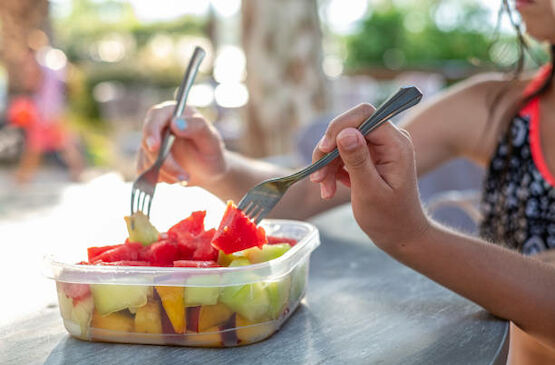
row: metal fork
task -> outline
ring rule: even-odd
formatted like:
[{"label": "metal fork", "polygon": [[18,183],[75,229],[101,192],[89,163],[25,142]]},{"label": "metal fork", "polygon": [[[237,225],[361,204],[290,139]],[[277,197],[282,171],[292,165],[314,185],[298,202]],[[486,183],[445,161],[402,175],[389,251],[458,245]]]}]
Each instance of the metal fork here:
[{"label": "metal fork", "polygon": [[[169,153],[176,137],[171,134],[169,126],[163,130],[161,146],[156,161],[133,182],[131,196],[131,215],[140,210],[148,216],[149,216],[152,201],[155,191],[160,169],[165,159]],[[184,77],[179,87],[176,98],[177,103],[173,112],[172,120],[181,118],[185,109],[187,97],[191,87],[193,84],[200,65],[206,53],[201,47],[195,47],[194,51],[184,75]]]},{"label": "metal fork", "polygon": [[[269,179],[262,182],[249,190],[243,197],[239,203],[238,208],[242,210],[245,214],[257,224],[268,214],[279,201],[290,186],[325,166],[335,159],[338,155],[337,148],[316,162],[293,174],[285,177]],[[423,95],[415,86],[403,87],[387,100],[366,120],[358,127],[361,133],[365,135],[369,133],[386,121],[405,110],[419,103]]]}]

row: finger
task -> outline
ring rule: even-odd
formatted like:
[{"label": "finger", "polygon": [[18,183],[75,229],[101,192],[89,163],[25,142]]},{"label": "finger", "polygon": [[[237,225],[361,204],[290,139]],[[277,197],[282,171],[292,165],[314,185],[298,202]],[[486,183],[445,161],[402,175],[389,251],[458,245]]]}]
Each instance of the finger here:
[{"label": "finger", "polygon": [[322,182],[320,185],[321,191],[321,198],[324,199],[330,199],[335,195],[336,189],[336,175],[334,174],[329,174]]},{"label": "finger", "polygon": [[318,144],[318,148],[324,153],[331,152],[336,146],[336,138],[340,131],[346,128],[352,127],[353,128],[357,128],[374,113],[375,109],[373,106],[367,103],[362,103],[335,118],[328,126],[324,135]]},{"label": "finger", "polygon": [[377,189],[368,189],[368,186],[378,186],[384,183],[372,161],[368,147],[365,140],[360,132],[353,128],[347,128],[338,133],[337,137],[338,149],[341,157],[349,174],[352,186],[357,188],[362,192],[369,192]]},{"label": "finger", "polygon": [[[324,167],[310,175],[310,180],[313,182],[317,183],[321,182],[328,173],[327,168],[329,166],[324,166]],[[318,148],[317,144],[313,151],[312,156],[312,163],[314,163],[320,159],[326,154]]]},{"label": "finger", "polygon": [[160,146],[162,131],[169,123],[175,106],[175,102],[165,102],[155,106],[148,111],[143,126],[143,142],[147,150],[151,152],[157,151]]},{"label": "finger", "polygon": [[189,139],[194,143],[201,154],[211,155],[220,153],[222,148],[221,143],[222,143],[218,133],[214,127],[199,114],[198,113],[187,117],[176,118],[171,124],[171,130],[176,136]]},{"label": "finger", "polygon": [[189,175],[175,160],[171,154],[165,159],[160,171],[165,174],[169,175],[173,178],[178,181],[189,181]]},{"label": "finger", "polygon": [[337,180],[347,187],[350,188],[351,186],[350,178],[348,172],[343,168],[341,168],[337,173]]}]

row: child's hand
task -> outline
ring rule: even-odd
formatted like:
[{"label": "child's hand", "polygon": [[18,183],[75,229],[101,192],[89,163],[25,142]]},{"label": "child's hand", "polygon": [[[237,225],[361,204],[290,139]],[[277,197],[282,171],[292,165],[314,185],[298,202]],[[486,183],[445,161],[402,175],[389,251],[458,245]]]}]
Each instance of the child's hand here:
[{"label": "child's hand", "polygon": [[330,123],[325,135],[314,151],[313,162],[338,146],[340,158],[323,169],[311,176],[311,181],[321,183],[322,198],[331,198],[335,192],[336,179],[351,187],[352,208],[358,224],[371,238],[379,246],[385,249],[404,245],[421,236],[431,225],[423,211],[419,200],[413,148],[409,134],[388,122],[364,137],[356,128],[373,113],[374,108],[367,104],[362,104],[341,115]]},{"label": "child's hand", "polygon": [[144,122],[142,143],[137,164],[137,169],[139,173],[149,168],[156,159],[160,147],[163,129],[169,126],[176,138],[169,156],[166,159],[160,171],[159,180],[170,183],[181,182],[187,182],[191,185],[204,185],[216,181],[225,174],[226,164],[224,153],[225,149],[221,137],[214,127],[199,113],[195,109],[187,108],[182,119],[171,121],[175,102],[165,102],[151,108],[147,114]]}]

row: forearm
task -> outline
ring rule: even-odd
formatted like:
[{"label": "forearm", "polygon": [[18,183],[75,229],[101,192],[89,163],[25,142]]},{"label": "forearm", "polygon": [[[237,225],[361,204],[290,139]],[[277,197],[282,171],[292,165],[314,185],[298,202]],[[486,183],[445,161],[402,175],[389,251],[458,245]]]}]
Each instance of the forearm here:
[{"label": "forearm", "polygon": [[[217,180],[202,186],[223,200],[230,199],[238,203],[245,193],[252,187],[264,180],[289,175],[294,171],[257,160],[247,158],[235,153],[227,151],[226,160],[228,164],[225,174]],[[343,187],[339,188],[336,198],[327,201],[320,198],[320,192],[317,184],[311,184],[308,178],[296,183],[290,188],[268,217],[294,219],[304,219],[325,210],[349,200],[349,191]]]},{"label": "forearm", "polygon": [[466,297],[482,306],[493,314],[512,321],[524,330],[551,346],[555,346],[555,268],[532,258],[523,256],[518,253],[480,240],[455,233],[438,226],[432,226],[424,236],[419,240],[397,248],[384,247],[385,250],[400,261],[425,275],[442,285]]}]

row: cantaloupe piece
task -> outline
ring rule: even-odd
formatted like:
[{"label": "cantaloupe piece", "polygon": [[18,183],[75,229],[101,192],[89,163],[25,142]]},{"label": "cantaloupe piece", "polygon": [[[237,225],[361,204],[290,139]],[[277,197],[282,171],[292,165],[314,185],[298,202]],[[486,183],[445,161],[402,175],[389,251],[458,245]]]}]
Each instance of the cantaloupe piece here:
[{"label": "cantaloupe piece", "polygon": [[157,286],[156,290],[161,300],[164,309],[171,323],[173,328],[176,333],[184,333],[186,326],[185,314],[184,299],[184,287]]}]

